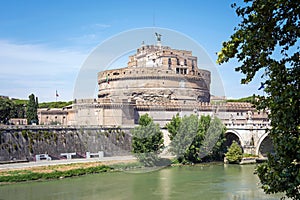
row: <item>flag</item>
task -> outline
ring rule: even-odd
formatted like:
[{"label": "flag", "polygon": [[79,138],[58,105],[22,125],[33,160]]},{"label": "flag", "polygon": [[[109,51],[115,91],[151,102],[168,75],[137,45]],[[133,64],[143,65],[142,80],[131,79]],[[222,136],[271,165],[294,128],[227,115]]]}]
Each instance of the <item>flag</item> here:
[{"label": "flag", "polygon": [[59,97],[59,95],[56,89],[56,97]]},{"label": "flag", "polygon": [[257,89],[259,90],[264,89],[264,83],[261,82],[261,86]]}]

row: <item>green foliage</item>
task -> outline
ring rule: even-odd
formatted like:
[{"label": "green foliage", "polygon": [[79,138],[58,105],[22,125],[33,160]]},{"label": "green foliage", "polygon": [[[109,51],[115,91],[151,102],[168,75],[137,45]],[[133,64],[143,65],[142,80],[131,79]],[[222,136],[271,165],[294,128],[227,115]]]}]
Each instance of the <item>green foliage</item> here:
[{"label": "green foliage", "polygon": [[[2,123],[8,123],[9,119],[14,118],[24,118],[25,116],[25,108],[28,101],[26,100],[20,100],[4,98],[0,98],[0,123],[2,120]],[[4,117],[4,121],[3,119]]]},{"label": "green foliage", "polygon": [[169,136],[170,140],[174,140],[173,139],[175,136],[179,128],[181,123],[181,119],[178,113],[177,112],[176,116],[173,116],[171,121],[169,122],[171,123],[166,124],[166,127],[169,133],[170,133]]},{"label": "green foliage", "polygon": [[28,100],[12,99],[12,101],[14,104],[14,108],[12,112],[12,118],[25,118],[25,109],[28,102]]},{"label": "green foliage", "polygon": [[241,102],[254,103],[255,101],[254,102],[255,96],[248,96],[250,97],[246,97],[238,99],[231,99],[225,100],[228,102]]},{"label": "green foliage", "polygon": [[[204,121],[203,120],[205,129],[203,130],[205,133],[205,138],[202,144],[200,151],[200,157],[210,161],[215,160],[221,160],[223,159],[223,155],[227,148],[223,145],[226,139],[225,138],[226,127],[225,127],[220,119],[216,117],[215,117],[209,121],[208,121],[207,117]],[[206,126],[209,124],[209,127]]]},{"label": "green foliage", "polygon": [[[199,121],[197,116],[193,115],[189,116],[185,116],[181,119],[180,126],[176,128],[179,130],[174,134],[173,132],[173,137],[172,141],[170,145],[170,151],[174,153],[177,157],[180,162],[192,161],[193,160],[198,160],[197,155],[193,156],[191,155],[193,154],[199,149],[199,145],[201,142],[204,136],[198,129],[199,127]],[[171,127],[171,124],[176,124],[171,121],[167,126]],[[178,120],[178,118],[174,118],[171,120]],[[195,142],[193,143],[194,139],[195,137]]]},{"label": "green foliage", "polygon": [[152,119],[147,113],[143,115],[139,118],[139,125],[142,126],[146,126],[154,121]]},{"label": "green foliage", "polygon": [[267,95],[263,97],[259,97],[256,103],[257,109],[268,109],[271,111],[269,115],[272,127],[268,133],[274,144],[275,155],[269,155],[267,164],[258,166],[257,172],[262,184],[264,191],[268,193],[285,192],[287,196],[296,199],[300,199],[300,173],[299,169],[300,157],[300,91],[300,64],[299,41],[300,33],[299,29],[300,7],[300,1],[264,0],[251,1],[246,1],[243,7],[236,7],[236,13],[242,19],[229,41],[223,43],[223,47],[221,51],[218,55],[218,63],[226,62],[230,59],[235,57],[242,64],[236,70],[242,72],[245,76],[241,83],[247,83],[251,81],[257,73],[264,72],[261,76],[264,86],[264,90]]},{"label": "green foliage", "polygon": [[[38,118],[36,113],[36,115],[33,113],[37,112],[37,108],[62,108],[66,106],[70,105],[74,102],[71,101],[67,102],[52,102],[38,103],[38,99],[34,97],[33,93],[29,98],[32,100],[12,99],[4,98],[0,98],[0,123],[7,124],[10,118],[25,118],[25,113],[28,120],[29,119],[28,123],[31,124],[31,121],[35,123],[38,123]],[[27,106],[30,105],[30,108]]]},{"label": "green foliage", "polygon": [[179,162],[186,163],[196,163],[202,161],[203,158],[208,159],[216,159],[222,156],[221,148],[224,141],[225,128],[219,119],[215,118],[211,119],[211,116],[201,116],[200,120],[196,115],[185,116],[181,119],[178,115],[172,118],[171,122],[166,125],[167,129],[172,131],[171,136],[172,134],[170,149],[178,158]]},{"label": "green foliage", "polygon": [[233,142],[229,148],[228,147],[228,152],[225,154],[226,158],[229,162],[230,163],[238,163],[242,160],[243,156],[242,149],[235,140],[234,142],[233,140]]},{"label": "green foliage", "polygon": [[32,94],[29,96],[29,100],[27,105],[26,114],[28,124],[32,124],[34,123],[38,124],[38,118],[37,111],[38,105],[37,98],[35,98],[34,94]]},{"label": "green foliage", "polygon": [[144,114],[146,115],[142,115],[139,121],[139,126],[135,127],[132,131],[132,147],[133,151],[140,162],[141,162],[146,166],[156,166],[159,161],[158,155],[161,151],[163,147],[163,136],[162,132],[161,132],[158,124],[154,124],[153,119],[147,115],[149,114]]},{"label": "green foliage", "polygon": [[26,105],[28,102],[28,100],[20,99],[13,99],[12,101],[17,105]]},{"label": "green foliage", "polygon": [[59,102],[47,102],[39,103],[39,108],[62,108],[70,105],[74,102],[72,101],[65,102],[61,101],[57,101]]},{"label": "green foliage", "polygon": [[7,124],[12,115],[11,114],[12,110],[13,112],[14,106],[13,102],[9,99],[0,97],[0,123],[5,124]]},{"label": "green foliage", "polygon": [[259,157],[257,155],[245,153],[243,155],[244,158],[248,158]]},{"label": "green foliage", "polygon": [[56,179],[69,177],[80,176],[88,174],[102,173],[103,172],[111,171],[112,169],[111,167],[103,165],[99,166],[86,168],[75,169],[64,171],[55,171],[48,173],[40,173],[24,170],[12,173],[13,174],[2,176],[0,176],[0,182],[20,182],[36,180],[43,180]]}]

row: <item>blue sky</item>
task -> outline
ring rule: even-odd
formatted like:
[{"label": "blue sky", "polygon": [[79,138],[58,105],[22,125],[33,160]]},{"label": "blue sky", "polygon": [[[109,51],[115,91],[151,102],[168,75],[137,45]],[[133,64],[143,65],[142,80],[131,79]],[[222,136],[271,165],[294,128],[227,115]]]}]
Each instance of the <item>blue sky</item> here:
[{"label": "blue sky", "polygon": [[[35,0],[21,1],[9,0],[1,1],[0,14],[0,65],[1,69],[0,80],[0,95],[6,95],[11,97],[27,99],[29,94],[33,93],[40,98],[40,102],[49,101],[55,101],[55,90],[60,94],[58,100],[72,100],[74,87],[79,71],[89,54],[102,42],[124,31],[146,27],[159,27],[174,30],[190,37],[205,49],[214,63],[216,59],[216,53],[220,50],[222,42],[228,39],[232,33],[239,20],[230,5],[234,2],[241,3],[240,1],[218,0],[204,1],[200,0],[172,1],[121,1],[113,0],[107,1],[91,0],[87,1],[71,0]],[[226,96],[230,98],[238,98],[262,92],[257,90],[260,85],[260,81],[257,77],[252,84],[240,85],[241,74],[234,71],[238,63],[233,61],[220,66],[216,65],[224,86]]]}]

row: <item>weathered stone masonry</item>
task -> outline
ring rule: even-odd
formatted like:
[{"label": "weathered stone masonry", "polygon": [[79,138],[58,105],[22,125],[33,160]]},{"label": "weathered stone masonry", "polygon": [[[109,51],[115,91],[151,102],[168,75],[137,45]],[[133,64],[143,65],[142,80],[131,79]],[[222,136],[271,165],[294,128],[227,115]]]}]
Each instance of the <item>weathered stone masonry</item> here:
[{"label": "weathered stone masonry", "polygon": [[131,150],[131,137],[128,129],[121,129],[117,127],[109,128],[103,128],[99,126],[80,127],[70,126],[66,127],[54,126],[0,126],[0,161],[14,160],[33,160],[35,155],[47,153],[54,159],[59,159],[61,153],[67,153],[76,152],[78,157],[83,157],[88,152],[93,152],[104,151],[105,156],[129,155]]}]

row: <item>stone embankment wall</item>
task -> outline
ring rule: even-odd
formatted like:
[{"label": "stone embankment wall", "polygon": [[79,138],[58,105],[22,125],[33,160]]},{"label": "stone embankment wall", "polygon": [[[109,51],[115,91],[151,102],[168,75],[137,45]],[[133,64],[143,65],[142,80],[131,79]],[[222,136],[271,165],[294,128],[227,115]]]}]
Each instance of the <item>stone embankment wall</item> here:
[{"label": "stone embankment wall", "polygon": [[131,150],[131,135],[129,129],[121,129],[116,127],[110,128],[103,128],[99,126],[80,127],[70,126],[65,127],[55,126],[0,126],[0,161],[17,160],[34,160],[35,154],[49,154],[54,159],[59,159],[61,153],[69,153],[76,152],[78,157],[84,157],[87,152],[96,153],[99,151],[104,151],[104,156],[129,155]]}]

